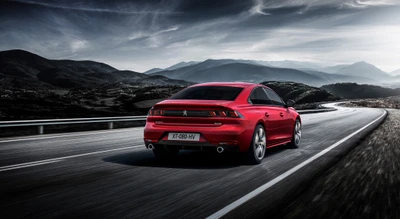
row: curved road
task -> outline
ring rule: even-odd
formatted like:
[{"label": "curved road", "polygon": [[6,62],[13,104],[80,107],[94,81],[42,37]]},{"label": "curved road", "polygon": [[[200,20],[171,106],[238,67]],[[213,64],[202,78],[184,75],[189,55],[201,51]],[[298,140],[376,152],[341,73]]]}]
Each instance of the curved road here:
[{"label": "curved road", "polygon": [[[330,158],[339,156],[340,151],[346,150],[346,143],[354,143],[361,134],[371,129],[384,118],[385,111],[378,109],[337,107],[338,111],[302,115],[303,125],[303,137],[300,149],[287,149],[280,147],[269,149],[262,164],[254,166],[244,165],[232,156],[201,152],[181,152],[176,162],[168,164],[158,163],[150,150],[145,149],[142,140],[143,128],[136,128],[107,131],[86,132],[58,135],[49,135],[34,137],[0,139],[0,210],[3,218],[52,218],[57,217],[80,218],[88,217],[125,218],[178,218],[233,217],[263,214],[262,209],[267,209],[290,192],[294,184],[299,183],[302,178],[316,174],[321,166]],[[250,205],[252,199],[258,202]]]}]

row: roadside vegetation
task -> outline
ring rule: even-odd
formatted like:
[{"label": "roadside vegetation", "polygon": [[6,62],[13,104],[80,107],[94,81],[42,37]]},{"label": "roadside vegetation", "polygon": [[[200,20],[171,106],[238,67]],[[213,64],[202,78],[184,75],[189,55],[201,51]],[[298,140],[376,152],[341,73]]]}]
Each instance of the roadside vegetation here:
[{"label": "roadside vegetation", "polygon": [[[0,89],[0,120],[48,119],[65,118],[91,117],[112,116],[125,116],[146,115],[148,111],[154,104],[167,98],[185,88],[185,86],[136,86],[118,83],[95,86],[92,88],[52,89],[30,89],[10,88]],[[299,83],[289,82],[264,82],[263,84],[269,86],[277,92],[285,100],[292,99],[297,102],[296,108],[301,109],[318,108],[320,102],[333,101],[341,99],[331,93],[319,88],[314,87]]]}]

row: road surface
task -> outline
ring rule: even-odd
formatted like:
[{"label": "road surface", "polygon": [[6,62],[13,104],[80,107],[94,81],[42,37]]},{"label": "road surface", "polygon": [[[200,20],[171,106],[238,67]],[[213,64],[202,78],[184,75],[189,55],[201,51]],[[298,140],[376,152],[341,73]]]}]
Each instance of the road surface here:
[{"label": "road surface", "polygon": [[[168,164],[157,162],[150,150],[145,149],[142,141],[143,129],[138,128],[29,137],[0,139],[0,210],[3,218],[53,218],[57,217],[80,218],[175,218],[236,217],[239,207],[243,217],[253,215],[272,204],[290,189],[290,185],[297,183],[296,174],[304,176],[302,169],[315,172],[321,166],[321,162],[337,155],[345,144],[369,129],[384,118],[385,111],[379,109],[357,108],[346,108],[338,107],[338,111],[302,115],[303,125],[303,137],[300,149],[288,149],[280,147],[267,150],[266,157],[260,165],[245,165],[237,161],[236,157],[196,151],[181,152],[176,162]],[[269,192],[268,201],[262,197]],[[252,200],[256,200],[257,204],[249,206]]]}]

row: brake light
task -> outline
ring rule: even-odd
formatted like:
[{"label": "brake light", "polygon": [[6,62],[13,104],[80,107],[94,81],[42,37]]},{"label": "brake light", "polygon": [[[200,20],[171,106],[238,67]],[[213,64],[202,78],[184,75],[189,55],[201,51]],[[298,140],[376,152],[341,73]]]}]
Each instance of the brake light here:
[{"label": "brake light", "polygon": [[217,116],[217,113],[214,111],[209,111],[209,116]]},{"label": "brake light", "polygon": [[233,111],[228,111],[226,112],[228,116],[229,117],[240,118],[241,116],[237,113],[239,112]]},{"label": "brake light", "polygon": [[148,114],[148,116],[160,116],[164,115],[164,110],[159,110],[151,109]]},{"label": "brake light", "polygon": [[227,110],[223,111],[209,111],[209,116],[214,117],[221,117],[238,118],[243,118],[243,117],[239,112],[232,110]]}]

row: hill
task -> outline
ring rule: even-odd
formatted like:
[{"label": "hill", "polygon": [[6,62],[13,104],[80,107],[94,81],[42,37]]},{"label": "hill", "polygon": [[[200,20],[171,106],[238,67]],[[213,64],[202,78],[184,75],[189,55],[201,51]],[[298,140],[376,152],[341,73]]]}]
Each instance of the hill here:
[{"label": "hill", "polygon": [[364,62],[358,62],[351,65],[340,68],[336,73],[339,74],[351,76],[367,77],[378,81],[384,81],[389,80],[391,79],[391,75],[368,63]]},{"label": "hill", "polygon": [[363,84],[361,85],[354,83],[338,83],[336,84],[325,85],[321,87],[321,88],[333,93],[343,98],[348,99],[374,98],[379,98],[393,96],[400,95],[400,89],[383,88],[383,87],[371,85],[367,85]]},{"label": "hill", "polygon": [[393,71],[390,73],[391,75],[399,77],[400,75],[400,69]]},{"label": "hill", "polygon": [[342,65],[338,65],[325,67],[321,70],[328,73],[338,73],[336,72],[342,68],[344,68],[349,66],[351,65],[347,65],[343,64]]},{"label": "hill", "polygon": [[199,63],[201,62],[194,61],[191,61],[187,62],[181,62],[173,65],[165,69],[166,70],[174,70],[180,68],[189,66],[194,65]]},{"label": "hill", "polygon": [[72,71],[81,73],[81,74],[97,72],[110,72],[118,70],[103,63],[96,62],[92,61],[83,61],[61,60],[50,60],[29,52],[22,50],[9,50],[0,52],[0,64],[2,67],[1,72],[4,74],[13,75],[18,72],[7,70],[12,70],[16,69],[21,68],[21,70],[25,70],[26,76],[31,76],[49,68],[60,68],[66,71]]},{"label": "hill", "polygon": [[65,118],[115,116],[142,115],[146,115],[151,105],[147,107],[137,107],[136,102],[141,103],[142,101],[155,100],[162,98],[166,98],[185,87],[179,86],[135,86],[119,83],[115,84],[105,84],[88,88],[77,88],[66,91],[54,91],[42,90],[38,91],[34,90],[16,89],[0,89],[0,120],[46,119]]},{"label": "hill", "polygon": [[41,87],[54,88],[60,88],[67,89],[81,87],[91,87],[107,83],[113,83],[120,82],[138,84],[145,86],[152,85],[164,85],[166,84],[186,86],[193,83],[177,80],[173,80],[166,78],[154,77],[144,74],[132,71],[121,71],[103,63],[91,61],[57,60],[51,60],[23,50],[9,50],[0,52],[0,78],[3,84],[18,88],[37,88]]},{"label": "hill", "polygon": [[296,69],[300,70],[304,69],[315,70],[321,70],[322,68],[322,67],[316,64],[308,62],[304,62],[288,60],[285,60],[281,61],[255,61],[256,63],[271,67],[284,68]]},{"label": "hill", "polygon": [[182,79],[188,74],[195,72],[220,66],[228,64],[243,63],[258,65],[254,62],[245,60],[224,59],[217,60],[211,59],[209,59],[199,63],[193,65],[182,67],[177,69],[160,71],[152,74],[150,75],[163,75],[163,76],[175,79]]},{"label": "hill", "polygon": [[165,70],[164,69],[158,68],[153,68],[149,70],[148,70],[142,73],[145,74],[150,74],[155,73],[161,71]]},{"label": "hill", "polygon": [[323,72],[311,70],[302,70],[305,72],[314,75],[323,79],[331,83],[348,82],[358,83],[369,84],[376,84],[381,82],[374,80],[370,78],[365,77],[353,76],[337,74],[331,74]]},{"label": "hill", "polygon": [[301,83],[289,82],[268,81],[260,83],[267,86],[274,90],[277,94],[281,96],[284,101],[286,101],[290,99],[295,100],[297,104],[302,104],[320,102],[333,101],[340,100],[341,98],[323,89],[316,87],[309,86]]},{"label": "hill", "polygon": [[147,71],[143,72],[145,74],[151,74],[163,71],[174,70],[176,69],[185,67],[193,65],[200,63],[201,62],[194,61],[191,61],[187,62],[180,62],[169,67],[164,69],[160,68],[153,68]]}]

